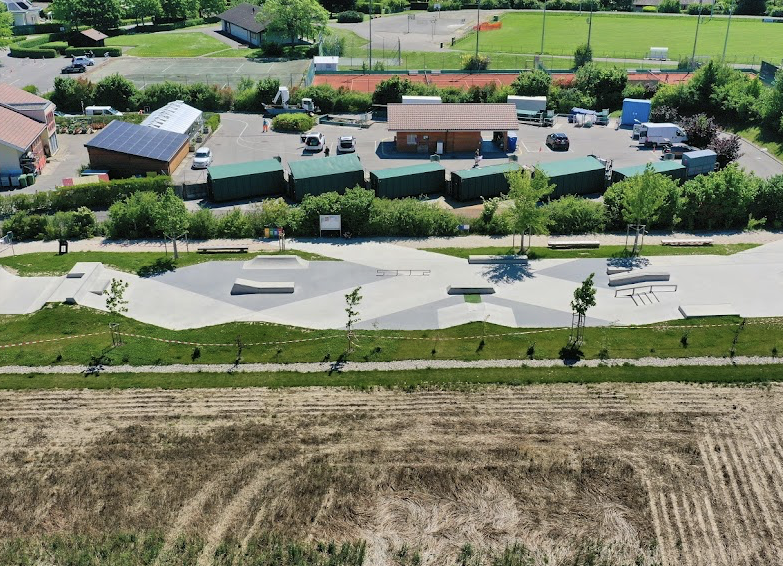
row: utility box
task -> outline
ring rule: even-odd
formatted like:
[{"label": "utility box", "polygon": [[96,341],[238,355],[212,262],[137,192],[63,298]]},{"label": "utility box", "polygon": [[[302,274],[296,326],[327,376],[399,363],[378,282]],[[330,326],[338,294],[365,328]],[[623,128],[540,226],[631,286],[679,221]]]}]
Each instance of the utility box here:
[{"label": "utility box", "polygon": [[343,194],[346,189],[358,186],[363,187],[365,183],[363,167],[357,155],[350,154],[319,158],[312,158],[289,163],[290,170],[289,181],[289,190],[292,197],[298,202],[307,194],[316,195],[333,191]]},{"label": "utility box", "polygon": [[[671,160],[652,162],[649,164],[656,173],[667,175],[681,183],[686,179],[686,167],[681,163]],[[614,169],[612,172],[612,182],[618,182],[630,177],[643,174],[648,165],[638,165]]]},{"label": "utility box", "polygon": [[505,174],[510,171],[520,170],[520,166],[515,161],[504,164],[452,172],[451,177],[451,193],[456,200],[463,201],[500,196],[503,193],[508,193],[509,187]]},{"label": "utility box", "polygon": [[208,194],[210,199],[217,202],[230,201],[262,196],[280,195],[285,193],[286,187],[283,168],[280,162],[275,159],[226,165],[211,166],[207,168],[207,176]]},{"label": "utility box", "polygon": [[621,125],[632,125],[636,123],[648,122],[651,109],[651,101],[643,99],[635,99],[625,98],[623,102],[621,121]]},{"label": "utility box", "polygon": [[420,195],[444,192],[446,185],[445,169],[438,161],[409,166],[393,168],[370,172],[370,187],[378,197],[389,198],[416,197]]},{"label": "utility box", "polygon": [[567,195],[581,195],[604,192],[606,183],[606,166],[594,157],[584,157],[569,160],[545,163],[538,165],[538,169],[545,173],[556,187],[550,197],[555,198]]},{"label": "utility box", "polygon": [[528,112],[542,112],[546,111],[547,100],[546,96],[522,96],[508,95],[507,102],[515,105],[517,112],[523,111]]},{"label": "utility box", "polygon": [[692,177],[701,174],[705,174],[715,171],[717,160],[717,153],[711,150],[707,149],[684,153],[682,157],[682,164],[685,168],[688,177]]}]

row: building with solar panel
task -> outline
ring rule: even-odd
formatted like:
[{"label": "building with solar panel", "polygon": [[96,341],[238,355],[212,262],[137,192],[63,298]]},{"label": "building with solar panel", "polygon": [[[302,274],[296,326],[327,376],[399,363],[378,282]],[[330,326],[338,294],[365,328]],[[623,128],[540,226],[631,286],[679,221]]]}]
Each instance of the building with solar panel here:
[{"label": "building with solar panel", "polygon": [[163,130],[187,135],[192,139],[200,131],[203,126],[203,115],[202,111],[186,104],[182,100],[178,100],[169,103],[162,107],[152,112],[140,125],[156,128]]},{"label": "building with solar panel", "polygon": [[110,170],[111,176],[128,176],[148,172],[156,172],[169,175],[173,173],[188,153],[189,149],[189,137],[185,134],[167,131],[157,128],[114,120],[85,145],[88,151],[91,169]]}]

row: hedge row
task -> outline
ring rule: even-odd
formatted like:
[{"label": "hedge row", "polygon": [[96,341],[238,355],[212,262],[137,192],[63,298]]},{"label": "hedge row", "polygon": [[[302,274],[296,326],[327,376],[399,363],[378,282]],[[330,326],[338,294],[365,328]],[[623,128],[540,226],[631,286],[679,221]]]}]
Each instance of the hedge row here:
[{"label": "hedge row", "polygon": [[64,52],[64,54],[69,57],[84,55],[91,51],[96,57],[100,57],[107,53],[111,57],[118,57],[122,56],[122,47],[69,47]]},{"label": "hedge row", "polygon": [[10,45],[10,56],[20,58],[30,58],[34,59],[55,58],[59,55],[56,49],[50,48],[43,48],[42,46],[50,42],[53,38],[46,36],[38,37],[15,43]]}]

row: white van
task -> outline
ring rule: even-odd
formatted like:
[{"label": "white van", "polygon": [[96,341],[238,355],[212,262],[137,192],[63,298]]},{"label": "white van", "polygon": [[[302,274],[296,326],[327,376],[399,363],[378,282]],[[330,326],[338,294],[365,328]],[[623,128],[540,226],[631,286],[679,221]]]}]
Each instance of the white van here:
[{"label": "white van", "polygon": [[124,114],[114,109],[110,106],[89,106],[85,108],[85,114],[89,116],[92,115],[110,115],[121,116]]}]

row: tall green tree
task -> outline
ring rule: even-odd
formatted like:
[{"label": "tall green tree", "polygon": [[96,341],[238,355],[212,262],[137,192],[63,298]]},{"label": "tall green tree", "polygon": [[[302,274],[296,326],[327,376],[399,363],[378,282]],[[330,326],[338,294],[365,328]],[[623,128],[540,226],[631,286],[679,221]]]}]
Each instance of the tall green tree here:
[{"label": "tall green tree", "polygon": [[588,63],[592,62],[593,58],[593,52],[591,47],[587,44],[582,44],[577,47],[574,53],[574,67],[579,68],[583,66]]},{"label": "tall green tree", "polygon": [[606,108],[615,109],[621,107],[622,93],[627,84],[627,70],[616,67],[599,67],[594,63],[590,62],[583,65],[576,73],[574,86],[583,92],[595,97],[598,108]]},{"label": "tall green tree", "polygon": [[199,0],[198,5],[198,9],[199,17],[207,17],[222,13],[226,10],[226,0]]},{"label": "tall green tree", "polygon": [[156,229],[167,239],[171,239],[173,244],[174,260],[178,259],[177,239],[183,236],[187,230],[188,226],[189,217],[187,209],[183,201],[169,187],[160,200],[159,206],[156,211],[156,215],[154,220]]},{"label": "tall green tree", "polygon": [[529,72],[526,71],[519,74],[512,84],[511,88],[515,95],[522,96],[547,96],[551,83],[551,76],[546,72],[540,69],[536,69]]},{"label": "tall green tree", "polygon": [[182,20],[196,15],[199,8],[199,0],[160,0],[162,16],[167,19],[174,20]]},{"label": "tall green tree", "polygon": [[670,182],[662,175],[655,172],[648,163],[643,173],[627,180],[627,185],[623,193],[622,210],[624,219],[635,228],[635,236],[632,254],[637,255],[641,250],[642,245],[640,238],[646,224],[655,220],[665,200]]},{"label": "tall green tree", "polygon": [[262,5],[257,19],[267,25],[268,30],[279,33],[289,38],[293,46],[298,38],[314,39],[325,30],[329,15],[327,11],[315,0],[268,0]]},{"label": "tall green tree", "polygon": [[126,111],[131,109],[131,101],[138,92],[138,90],[132,82],[119,74],[114,74],[106,77],[101,80],[95,85],[94,100],[98,101],[101,105],[106,105],[111,106],[117,110]]},{"label": "tall green tree", "polygon": [[152,19],[152,18],[159,17],[162,13],[160,0],[126,0],[125,3],[126,16],[133,18],[144,25],[146,17]]},{"label": "tall green tree", "polygon": [[533,176],[528,170],[516,170],[505,173],[509,186],[509,192],[508,197],[514,205],[510,208],[514,233],[518,232],[521,234],[520,251],[525,251],[524,240],[525,233],[529,234],[529,244],[533,233],[539,234],[547,232],[548,223],[545,209],[539,206],[540,202],[553,191],[554,185],[550,184],[548,176],[537,168]]},{"label": "tall green tree", "polygon": [[122,16],[122,8],[119,0],[54,0],[51,5],[54,18],[65,23],[72,28],[76,30],[79,26],[84,25],[105,31],[109,29],[118,27]]},{"label": "tall green tree", "polygon": [[0,42],[7,40],[12,36],[13,18],[12,14],[8,10],[4,3],[0,2]]},{"label": "tall green tree", "polygon": [[54,90],[51,97],[51,101],[62,111],[68,112],[79,113],[83,112],[84,107],[91,105],[94,101],[94,85],[89,81],[85,79],[77,79],[61,77],[55,77],[54,82]]}]

